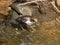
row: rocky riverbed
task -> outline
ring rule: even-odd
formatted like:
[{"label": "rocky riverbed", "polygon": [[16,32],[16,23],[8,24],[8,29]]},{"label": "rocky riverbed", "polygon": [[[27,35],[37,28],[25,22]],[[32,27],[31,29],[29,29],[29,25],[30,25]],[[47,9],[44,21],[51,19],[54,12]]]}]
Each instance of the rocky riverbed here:
[{"label": "rocky riverbed", "polygon": [[[35,32],[27,31],[27,30],[21,30],[21,29],[17,30],[16,28],[10,26],[6,26],[4,24],[0,24],[0,45],[60,45],[60,13],[57,13],[52,8],[46,8],[45,6],[44,8],[42,7],[44,10],[43,10],[45,13],[42,14],[40,12],[38,12],[38,9],[36,7],[29,6],[32,7],[31,9],[33,10],[33,13],[31,12],[29,13],[28,10],[26,11],[30,14],[32,13],[32,15],[38,19],[38,23],[39,23],[38,25],[34,26]],[[13,12],[13,15],[15,14],[15,18],[17,14],[15,12]],[[30,28],[29,30],[31,30]],[[29,8],[30,9],[30,8]],[[45,8],[45,9],[44,8]],[[26,13],[26,12],[25,13]],[[17,16],[18,17],[18,16]],[[14,19],[14,18],[13,18]]]}]

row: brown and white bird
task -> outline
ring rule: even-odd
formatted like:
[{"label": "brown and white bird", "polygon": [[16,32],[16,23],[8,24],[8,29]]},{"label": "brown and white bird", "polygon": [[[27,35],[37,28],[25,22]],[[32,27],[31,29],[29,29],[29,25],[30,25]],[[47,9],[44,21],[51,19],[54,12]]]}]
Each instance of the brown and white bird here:
[{"label": "brown and white bird", "polygon": [[21,27],[24,31],[24,29],[28,29],[29,31],[29,28],[32,29],[32,32],[37,31],[31,26],[34,25],[35,25],[37,21],[37,19],[31,16],[21,16],[23,17],[19,17],[15,20],[18,22],[19,27]]},{"label": "brown and white bird", "polygon": [[26,25],[30,25],[30,26],[34,24],[36,23],[34,22],[36,22],[32,16],[23,16],[16,19],[16,21],[20,23],[22,23],[22,22],[26,24]]}]

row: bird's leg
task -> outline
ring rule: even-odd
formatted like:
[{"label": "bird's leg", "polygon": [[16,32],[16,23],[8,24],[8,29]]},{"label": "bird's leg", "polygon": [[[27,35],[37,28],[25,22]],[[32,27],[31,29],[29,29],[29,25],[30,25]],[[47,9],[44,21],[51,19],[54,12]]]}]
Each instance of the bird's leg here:
[{"label": "bird's leg", "polygon": [[31,31],[34,32],[37,30],[35,29],[31,26],[29,27],[33,30]]},{"label": "bird's leg", "polygon": [[26,28],[25,30],[21,24],[20,26],[23,31],[26,31]]}]

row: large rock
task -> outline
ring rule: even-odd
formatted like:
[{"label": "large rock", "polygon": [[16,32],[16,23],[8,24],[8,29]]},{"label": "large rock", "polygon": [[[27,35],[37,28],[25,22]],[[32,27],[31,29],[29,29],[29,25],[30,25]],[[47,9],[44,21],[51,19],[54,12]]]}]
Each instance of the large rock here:
[{"label": "large rock", "polygon": [[12,4],[11,6],[20,16],[20,12],[22,15],[27,15],[32,16],[32,15],[35,10],[35,8],[34,7],[30,5],[31,6],[25,5],[26,6],[21,6],[20,3],[14,3],[16,4]]},{"label": "large rock", "polygon": [[20,12],[24,15],[28,15],[32,16],[32,8],[31,8],[27,6],[23,7],[20,9]]}]

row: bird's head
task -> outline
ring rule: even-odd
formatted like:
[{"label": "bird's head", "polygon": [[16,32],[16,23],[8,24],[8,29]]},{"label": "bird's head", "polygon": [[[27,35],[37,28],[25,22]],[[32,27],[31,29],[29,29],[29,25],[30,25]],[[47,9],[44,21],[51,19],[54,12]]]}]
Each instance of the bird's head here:
[{"label": "bird's head", "polygon": [[23,21],[25,20],[22,21],[28,25],[31,25],[29,26],[36,24],[37,20],[37,19],[32,16],[26,16],[23,18],[27,21]]}]

